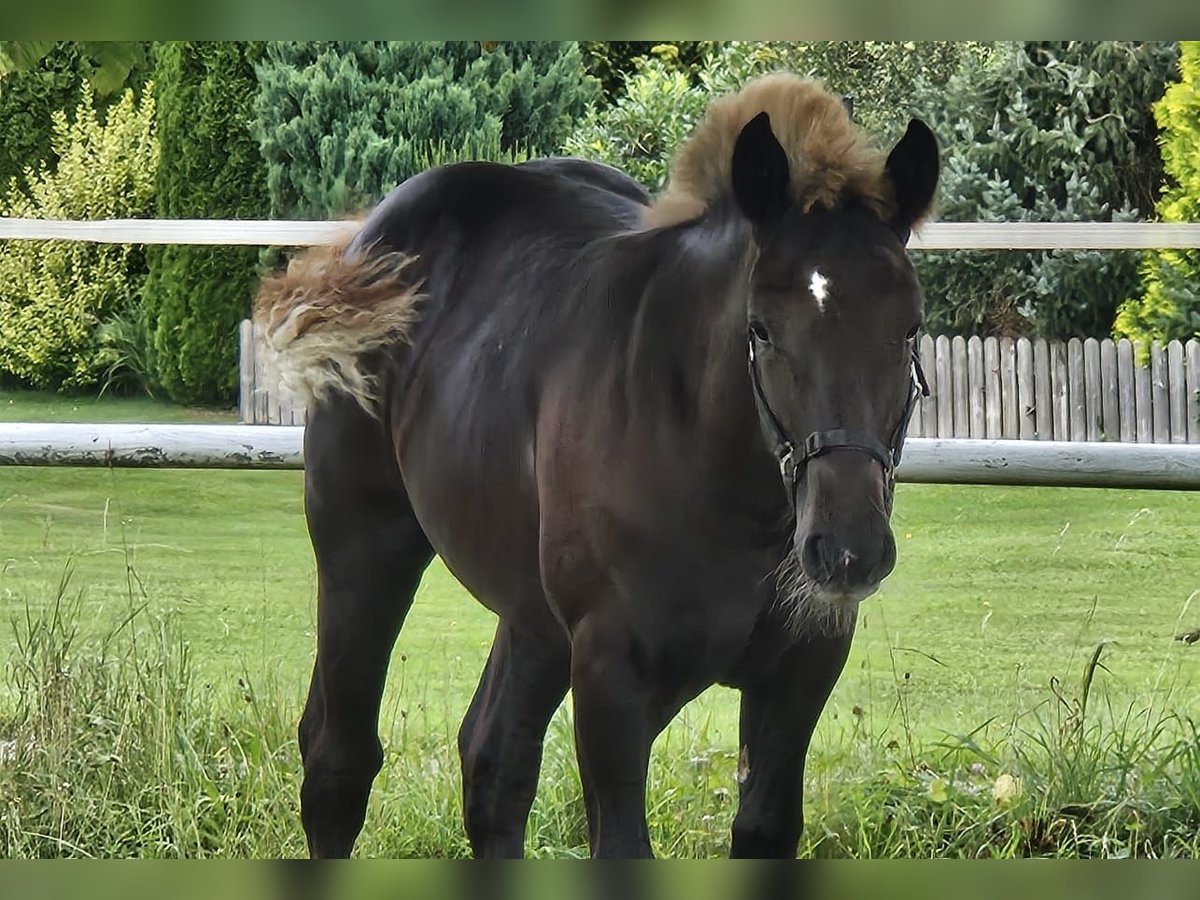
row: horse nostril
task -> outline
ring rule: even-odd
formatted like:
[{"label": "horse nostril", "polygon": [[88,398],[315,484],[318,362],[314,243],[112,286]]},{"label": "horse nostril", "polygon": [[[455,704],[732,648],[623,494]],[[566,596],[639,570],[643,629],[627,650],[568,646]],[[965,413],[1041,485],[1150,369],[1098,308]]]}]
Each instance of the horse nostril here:
[{"label": "horse nostril", "polygon": [[804,571],[810,579],[819,583],[825,583],[831,574],[825,556],[825,542],[820,534],[812,534],[804,541],[801,556],[801,563]]},{"label": "horse nostril", "polygon": [[800,559],[804,571],[811,580],[821,584],[837,583],[851,585],[864,581],[866,577],[865,567],[860,555],[845,547],[839,547],[826,536],[821,534],[812,534],[804,541]]}]

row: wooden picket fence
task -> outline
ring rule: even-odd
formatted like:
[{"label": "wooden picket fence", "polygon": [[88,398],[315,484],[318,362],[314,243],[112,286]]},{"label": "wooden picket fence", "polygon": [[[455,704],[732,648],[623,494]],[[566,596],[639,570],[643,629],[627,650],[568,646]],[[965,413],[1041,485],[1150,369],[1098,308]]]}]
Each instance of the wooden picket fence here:
[{"label": "wooden picket fence", "polygon": [[257,328],[250,319],[240,322],[239,337],[239,416],[241,423],[257,425],[304,425],[306,421],[306,410],[292,404],[289,399],[281,396],[277,384],[271,382],[266,375],[261,360],[256,357],[256,338]]},{"label": "wooden picket fence", "polygon": [[1200,341],[1135,346],[1127,340],[1072,339],[1066,342],[1001,338],[953,337],[922,337],[919,354],[932,392],[914,415],[908,432],[910,436],[1075,441],[1114,441],[1148,443],[1200,442]]},{"label": "wooden picket fence", "polygon": [[[1151,345],[1148,351],[1125,340],[1072,339],[1066,342],[1006,338],[922,337],[919,351],[932,396],[921,401],[907,432],[912,437],[1022,439],[1067,441],[1180,442],[1200,443],[1200,341]],[[248,424],[304,425],[306,412],[273,393],[255,356],[253,324],[244,320],[241,329],[241,421]]]}]

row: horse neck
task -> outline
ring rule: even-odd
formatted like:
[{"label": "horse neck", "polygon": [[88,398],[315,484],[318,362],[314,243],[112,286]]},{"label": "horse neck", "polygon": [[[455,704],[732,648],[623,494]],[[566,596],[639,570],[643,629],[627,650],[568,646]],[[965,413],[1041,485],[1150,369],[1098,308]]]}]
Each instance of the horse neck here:
[{"label": "horse neck", "polygon": [[[692,450],[705,456],[712,469],[739,476],[737,480],[750,490],[760,489],[774,499],[778,493],[778,474],[762,435],[748,372],[747,317],[748,284],[754,256],[749,229],[737,217],[727,216],[667,230],[658,236],[665,244],[659,248],[660,268],[652,282],[657,286],[643,297],[640,320],[658,322],[659,329],[636,327],[632,338],[634,358],[659,375],[637,379],[641,384],[661,383],[668,368],[682,380],[688,414],[679,423]],[[658,340],[663,322],[670,322],[670,341]]]}]

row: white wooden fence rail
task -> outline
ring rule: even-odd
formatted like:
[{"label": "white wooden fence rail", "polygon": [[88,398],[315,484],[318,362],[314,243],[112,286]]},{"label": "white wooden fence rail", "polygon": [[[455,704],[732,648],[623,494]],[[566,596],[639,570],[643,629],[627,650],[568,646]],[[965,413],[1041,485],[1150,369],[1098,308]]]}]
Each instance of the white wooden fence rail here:
[{"label": "white wooden fence rail", "polygon": [[[0,218],[0,239],[59,239],[111,243],[303,246],[328,243],[357,229],[357,223],[344,221],[180,219],[176,220],[120,219],[91,221]],[[975,249],[980,250],[1093,249],[1106,250],[1188,248],[1200,247],[1200,223],[1091,222],[1055,223],[964,223],[936,222],[927,224],[911,237],[908,247],[915,250]]]}]

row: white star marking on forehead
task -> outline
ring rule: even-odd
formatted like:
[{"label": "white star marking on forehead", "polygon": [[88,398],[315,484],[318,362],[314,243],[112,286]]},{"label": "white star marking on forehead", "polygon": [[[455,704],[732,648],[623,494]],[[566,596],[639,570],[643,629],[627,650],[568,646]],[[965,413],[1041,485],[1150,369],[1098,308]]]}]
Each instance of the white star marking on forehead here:
[{"label": "white star marking on forehead", "polygon": [[812,273],[809,287],[811,293],[817,302],[819,310],[824,311],[825,301],[828,295],[828,287],[829,281],[818,269],[814,269]]}]

